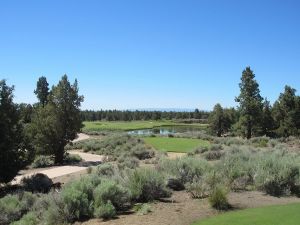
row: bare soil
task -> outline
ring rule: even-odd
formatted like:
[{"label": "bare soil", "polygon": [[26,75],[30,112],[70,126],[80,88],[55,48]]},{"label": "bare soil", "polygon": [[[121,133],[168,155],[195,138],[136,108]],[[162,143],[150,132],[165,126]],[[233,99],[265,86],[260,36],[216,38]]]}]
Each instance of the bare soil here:
[{"label": "bare soil", "polygon": [[185,153],[180,153],[172,152],[168,152],[167,155],[169,159],[174,159],[182,157],[188,155]]},{"label": "bare soil", "polygon": [[[76,223],[76,225],[95,225],[99,224],[108,225],[176,225],[189,225],[196,221],[222,213],[211,208],[207,199],[200,200],[196,199],[191,199],[189,195],[184,191],[180,192],[175,192],[172,197],[162,202],[158,202],[151,204],[152,212],[146,215],[141,216],[132,211],[122,215],[115,219],[108,221],[104,221],[100,219],[95,219],[82,223]],[[285,197],[279,198],[268,196],[260,192],[244,192],[240,193],[231,193],[229,196],[229,203],[233,206],[234,210],[238,210],[248,208],[252,208],[271,205],[276,205],[300,202],[300,199],[295,197]]]}]

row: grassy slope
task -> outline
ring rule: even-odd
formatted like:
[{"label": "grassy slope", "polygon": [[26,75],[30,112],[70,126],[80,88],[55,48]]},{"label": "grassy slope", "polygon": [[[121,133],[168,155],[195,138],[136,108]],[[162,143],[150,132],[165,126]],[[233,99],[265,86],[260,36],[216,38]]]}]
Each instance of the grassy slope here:
[{"label": "grassy slope", "polygon": [[93,131],[114,130],[121,130],[126,131],[142,129],[150,129],[155,127],[166,126],[173,126],[177,125],[188,126],[195,126],[204,127],[207,125],[199,124],[193,124],[189,125],[180,123],[176,123],[171,121],[133,121],[129,122],[121,121],[116,122],[100,121],[96,121],[94,122],[84,122],[84,126],[83,131]]},{"label": "grassy slope", "polygon": [[197,139],[181,138],[177,138],[157,137],[146,137],[144,139],[147,144],[151,145],[156,149],[160,151],[169,152],[189,152],[200,146],[208,146],[210,142],[206,141]]},{"label": "grassy slope", "polygon": [[249,209],[241,211],[226,213],[222,215],[211,218],[201,222],[194,223],[193,225],[293,225],[300,224],[300,204],[290,204],[292,205],[275,206],[260,208],[253,209]]}]

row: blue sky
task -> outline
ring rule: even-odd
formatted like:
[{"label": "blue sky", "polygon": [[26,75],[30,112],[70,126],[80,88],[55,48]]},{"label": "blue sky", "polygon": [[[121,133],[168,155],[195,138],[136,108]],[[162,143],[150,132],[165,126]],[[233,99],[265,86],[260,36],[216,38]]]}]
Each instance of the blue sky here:
[{"label": "blue sky", "polygon": [[234,98],[239,94],[238,85],[242,70],[249,64],[254,71],[260,84],[261,94],[274,102],[287,83],[300,91],[300,2],[296,0],[262,0],[258,1],[206,0],[113,0],[31,1],[2,0],[0,4],[0,79],[5,78],[10,85],[15,84],[15,101],[32,103],[36,101],[33,91],[38,77],[43,75],[47,77],[51,85],[56,83],[65,72],[71,80],[78,79],[81,93],[85,96],[84,109],[95,109],[172,108],[190,108],[211,109],[218,102],[225,106],[235,106]]}]

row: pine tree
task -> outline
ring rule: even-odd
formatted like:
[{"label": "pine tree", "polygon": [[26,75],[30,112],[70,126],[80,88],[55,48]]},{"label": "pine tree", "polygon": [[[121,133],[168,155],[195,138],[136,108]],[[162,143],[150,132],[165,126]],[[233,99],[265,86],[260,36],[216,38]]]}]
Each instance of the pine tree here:
[{"label": "pine tree", "polygon": [[262,103],[263,99],[260,94],[259,86],[256,80],[255,81],[255,76],[253,72],[250,67],[246,67],[246,69],[242,72],[241,83],[239,84],[240,90],[240,95],[235,99],[239,104],[240,115],[240,119],[239,123],[242,134],[246,136],[247,139],[250,139],[255,131],[255,130],[259,129],[261,118],[262,112],[262,108],[263,104]]}]

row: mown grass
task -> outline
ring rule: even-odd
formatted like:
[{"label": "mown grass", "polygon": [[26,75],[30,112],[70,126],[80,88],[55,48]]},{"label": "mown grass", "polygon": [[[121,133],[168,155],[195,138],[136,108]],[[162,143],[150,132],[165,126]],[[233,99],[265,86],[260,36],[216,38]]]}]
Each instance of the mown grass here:
[{"label": "mown grass", "polygon": [[291,205],[275,206],[267,207],[251,209],[246,210],[227,213],[219,216],[213,217],[209,219],[194,223],[191,225],[294,225],[299,224],[300,218],[300,204],[289,204]]},{"label": "mown grass", "polygon": [[145,142],[153,147],[157,150],[165,152],[174,152],[185,153],[193,151],[196,148],[202,146],[207,146],[207,148],[210,144],[208,141],[204,140],[197,139],[183,138],[177,138],[157,137],[145,137],[147,138],[143,138]]},{"label": "mown grass", "polygon": [[151,129],[156,127],[167,126],[194,126],[205,127],[208,125],[202,124],[188,124],[178,123],[171,121],[164,120],[160,121],[132,121],[128,122],[122,121],[113,122],[107,121],[99,121],[89,122],[87,121],[83,122],[84,126],[82,130],[84,131],[82,132],[89,131],[104,131],[109,130],[113,131],[117,130],[126,131],[136,130],[143,129]]}]

